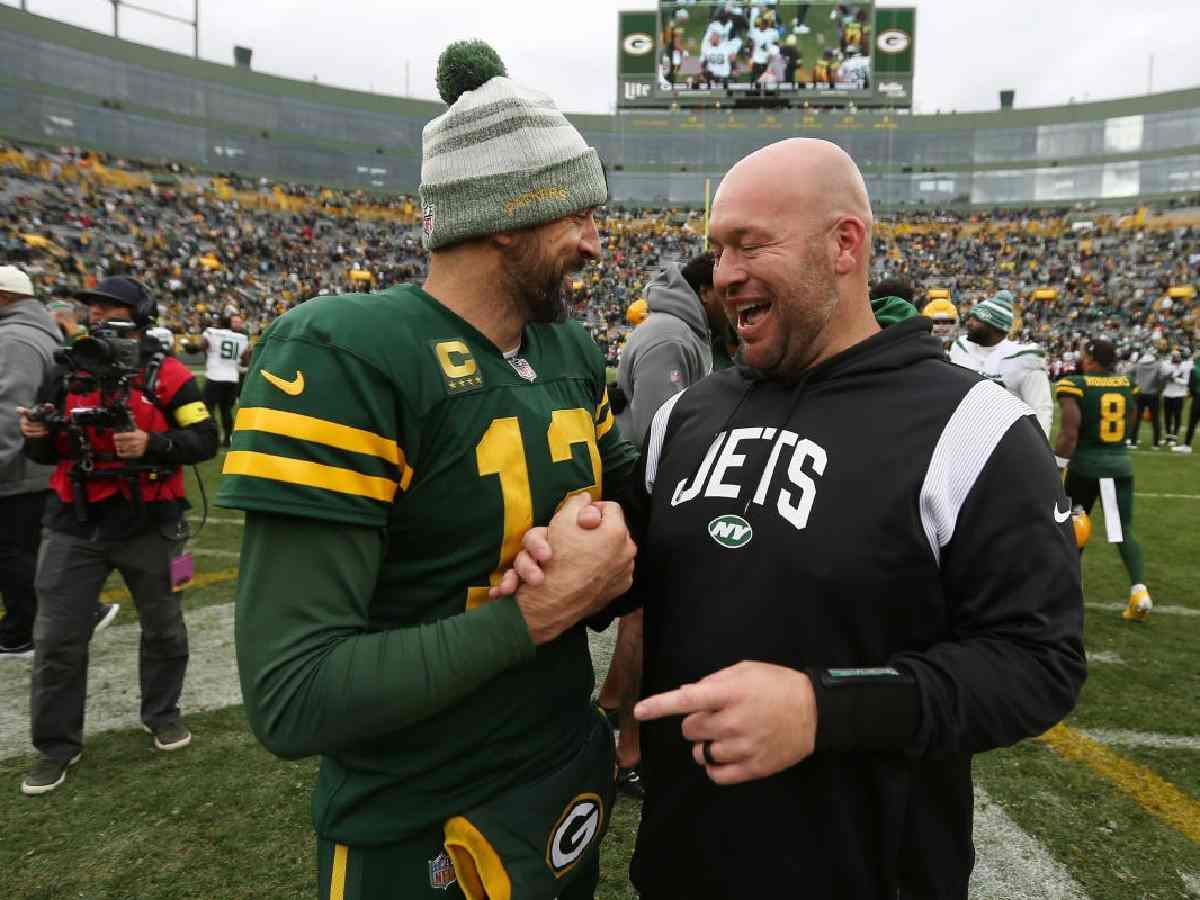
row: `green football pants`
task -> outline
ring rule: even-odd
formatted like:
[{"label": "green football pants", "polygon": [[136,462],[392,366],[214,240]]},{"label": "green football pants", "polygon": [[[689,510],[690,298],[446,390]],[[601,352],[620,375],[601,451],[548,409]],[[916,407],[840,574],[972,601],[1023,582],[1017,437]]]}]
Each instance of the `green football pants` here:
[{"label": "green football pants", "polygon": [[[461,900],[465,897],[455,880],[454,872],[444,848],[444,830],[439,826],[399,844],[370,847],[348,847],[317,837],[318,900]],[[583,873],[559,895],[559,900],[592,900],[599,878],[599,865],[597,856],[591,860],[591,872]]]},{"label": "green football pants", "polygon": [[[1113,477],[1123,538],[1117,549],[1128,572],[1132,584],[1144,584],[1144,569],[1142,549],[1133,532],[1133,505],[1134,481],[1131,476]],[[1100,494],[1100,479],[1082,476],[1068,469],[1064,487],[1073,504],[1081,506],[1089,516]]]}]

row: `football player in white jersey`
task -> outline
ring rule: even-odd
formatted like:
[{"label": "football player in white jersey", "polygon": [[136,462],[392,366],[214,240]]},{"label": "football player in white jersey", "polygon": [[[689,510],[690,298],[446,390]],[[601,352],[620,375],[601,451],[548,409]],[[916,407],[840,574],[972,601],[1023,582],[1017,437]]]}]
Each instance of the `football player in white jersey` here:
[{"label": "football player in white jersey", "polygon": [[1053,402],[1044,351],[1035,343],[1022,344],[1007,338],[1012,326],[1012,294],[1004,289],[995,295],[974,306],[967,315],[965,324],[966,336],[960,336],[951,345],[949,353],[950,361],[974,371],[1002,385],[1032,409],[1048,439],[1053,419]]},{"label": "football player in white jersey", "polygon": [[206,357],[206,377],[203,398],[211,416],[216,419],[214,409],[219,408],[223,431],[222,446],[226,448],[230,446],[233,427],[233,408],[238,398],[240,375],[239,366],[248,366],[250,355],[250,338],[242,332],[242,316],[236,315],[222,315],[219,327],[207,327],[202,335],[202,344],[188,348],[203,351]]}]

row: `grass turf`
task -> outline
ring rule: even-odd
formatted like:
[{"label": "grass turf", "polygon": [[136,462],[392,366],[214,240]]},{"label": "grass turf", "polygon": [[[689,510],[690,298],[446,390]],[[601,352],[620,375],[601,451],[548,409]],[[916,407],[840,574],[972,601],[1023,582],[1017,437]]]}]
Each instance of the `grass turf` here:
[{"label": "grass turf", "polygon": [[[308,795],[315,776],[316,761],[286,762],[268,755],[249,733],[240,707],[187,717],[196,739],[191,747],[170,754],[154,752],[142,731],[112,731],[88,738],[83,764],[73,769],[64,788],[38,799],[21,796],[17,784],[31,756],[0,760],[0,869],[6,876],[0,895],[18,900],[149,898],[167,900],[210,898],[305,898],[314,896],[313,840],[308,819]],[[1192,897],[1183,876],[1200,874],[1200,846],[1143,808],[1137,799],[1081,764],[1065,761],[1041,742],[1029,741],[976,758],[976,780],[1021,828],[1036,836],[1094,900],[1142,900]],[[1195,648],[1200,645],[1200,616],[1173,615],[1161,610],[1140,626],[1121,621],[1117,611],[1088,609],[1085,628],[1088,652],[1113,654],[1122,661],[1093,665],[1079,706],[1066,723],[1075,728],[1127,729],[1200,736],[1200,685]],[[1135,524],[1146,553],[1147,581],[1157,604],[1200,611],[1200,559],[1196,539],[1200,508],[1200,460],[1196,457],[1146,451],[1135,454],[1136,483]],[[623,799],[615,810],[604,853],[600,900],[633,900],[626,872],[638,821],[638,806]],[[1106,544],[1098,510],[1095,533],[1083,560],[1086,599],[1091,605],[1124,602],[1128,583],[1115,549]],[[1117,752],[1175,786],[1200,803],[1200,751],[1114,747]],[[240,527],[211,521],[194,543],[197,548],[233,552],[240,546]],[[231,601],[234,581],[221,579],[186,594],[188,608]],[[198,574],[227,578],[235,558],[197,556]],[[200,467],[211,502],[219,476],[215,461]],[[234,520],[236,512],[210,509],[212,517]],[[127,603],[118,621],[131,622],[135,615]]]}]

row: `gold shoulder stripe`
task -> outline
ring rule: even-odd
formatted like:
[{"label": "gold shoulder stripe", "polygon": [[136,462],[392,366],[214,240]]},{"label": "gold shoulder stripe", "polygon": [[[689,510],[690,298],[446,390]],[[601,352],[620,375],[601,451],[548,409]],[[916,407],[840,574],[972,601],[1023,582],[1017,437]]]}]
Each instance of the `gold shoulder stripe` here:
[{"label": "gold shoulder stripe", "polygon": [[1068,384],[1058,383],[1055,387],[1055,395],[1066,395],[1082,397],[1084,391],[1073,384],[1067,383]]},{"label": "gold shoulder stripe", "polygon": [[174,414],[177,424],[185,428],[209,418],[209,414],[203,402],[199,401],[182,405],[175,410]]},{"label": "gold shoulder stripe", "polygon": [[596,424],[596,436],[597,440],[603,438],[612,428],[615,423],[615,419],[610,408],[605,418],[600,422]]},{"label": "gold shoulder stripe", "polygon": [[238,411],[234,431],[259,431],[281,435],[380,458],[392,463],[402,470],[402,483],[405,490],[411,481],[413,472],[407,465],[404,453],[396,442],[369,431],[309,416],[263,407],[247,407]]},{"label": "gold shoulder stripe", "polygon": [[223,475],[243,475],[327,490],[338,493],[368,497],[386,503],[393,502],[398,483],[390,479],[364,475],[349,469],[252,451],[232,451],[227,454],[223,470]]},{"label": "gold shoulder stripe", "polygon": [[593,417],[595,422],[599,423],[604,417],[606,411],[610,404],[607,387],[603,391],[601,399],[597,406]]}]

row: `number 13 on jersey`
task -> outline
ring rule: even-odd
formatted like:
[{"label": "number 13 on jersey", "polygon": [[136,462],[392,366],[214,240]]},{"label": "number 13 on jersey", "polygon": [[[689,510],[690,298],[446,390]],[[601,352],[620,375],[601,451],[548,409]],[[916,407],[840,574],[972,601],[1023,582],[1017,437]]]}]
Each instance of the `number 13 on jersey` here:
[{"label": "number 13 on jersey", "polygon": [[[477,468],[481,477],[498,476],[503,504],[503,534],[497,566],[488,579],[494,586],[519,552],[523,536],[533,525],[533,504],[526,451],[517,416],[493,419],[476,447]],[[602,481],[600,453],[596,442],[594,421],[588,411],[582,408],[554,410],[546,435],[546,443],[552,463],[571,461],[573,445],[583,443],[588,449],[592,472],[592,483],[582,488],[595,500],[600,499]],[[471,609],[487,602],[489,586],[473,586],[468,589],[466,608]]]}]

